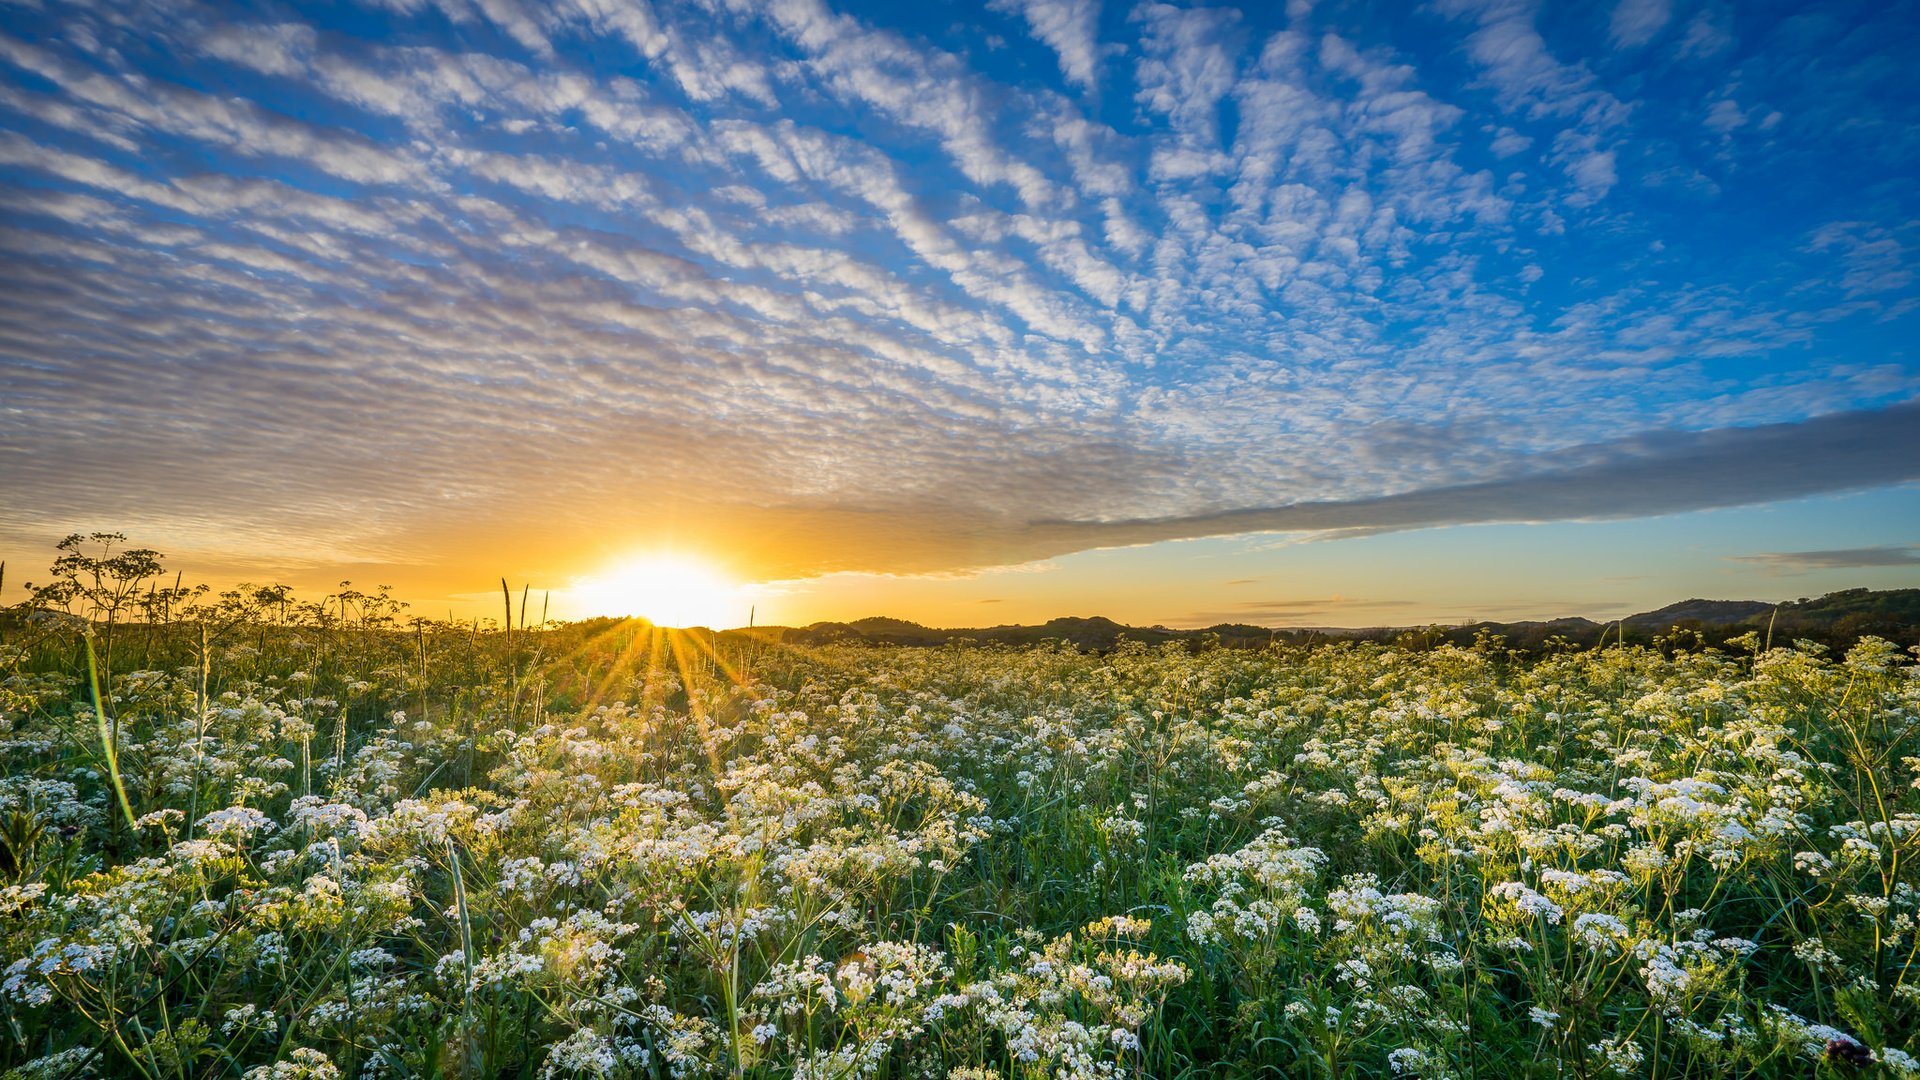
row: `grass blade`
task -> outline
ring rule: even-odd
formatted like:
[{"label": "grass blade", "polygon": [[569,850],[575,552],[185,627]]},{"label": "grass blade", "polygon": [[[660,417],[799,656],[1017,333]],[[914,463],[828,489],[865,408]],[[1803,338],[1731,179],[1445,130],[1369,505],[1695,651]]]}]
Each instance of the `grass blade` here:
[{"label": "grass blade", "polygon": [[130,828],[135,827],[135,816],[130,805],[117,759],[117,740],[104,713],[100,688],[99,667],[91,636],[84,637],[88,663],[89,680],[93,710],[107,760],[111,780]]}]

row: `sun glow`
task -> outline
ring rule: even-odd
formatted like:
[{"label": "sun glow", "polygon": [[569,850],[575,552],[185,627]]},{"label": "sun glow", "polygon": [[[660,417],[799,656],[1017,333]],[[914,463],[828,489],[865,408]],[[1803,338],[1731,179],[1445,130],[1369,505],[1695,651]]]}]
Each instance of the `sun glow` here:
[{"label": "sun glow", "polygon": [[597,614],[638,616],[662,626],[728,628],[748,622],[741,587],[721,574],[712,564],[693,556],[664,553],[637,558],[620,564],[601,575],[580,582],[574,591],[582,605]]}]

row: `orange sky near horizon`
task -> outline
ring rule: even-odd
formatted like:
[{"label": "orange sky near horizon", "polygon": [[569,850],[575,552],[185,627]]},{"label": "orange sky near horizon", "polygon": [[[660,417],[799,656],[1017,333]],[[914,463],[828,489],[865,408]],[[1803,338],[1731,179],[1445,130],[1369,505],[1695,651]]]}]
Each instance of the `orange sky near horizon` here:
[{"label": "orange sky near horizon", "polygon": [[[193,544],[202,537],[129,534],[129,544],[158,548],[190,584],[284,583],[311,600],[348,581],[364,591],[385,584],[422,616],[497,619],[501,613],[500,576],[507,577],[517,604],[525,587],[534,619],[545,604],[555,619],[648,614],[667,624],[794,625],[884,615],[947,628],[1039,623],[1058,616],[1104,616],[1133,625],[1377,626],[1584,616],[1605,620],[1690,597],[1784,600],[1851,587],[1920,588],[1920,561],[1908,561],[1909,538],[1920,533],[1920,493],[1911,486],[1777,504],[1614,521],[1460,526],[1359,535],[1262,533],[1096,548],[1013,564],[921,572],[842,571],[781,577],[765,572],[784,563],[743,543],[739,552],[696,541],[692,530],[626,542],[610,535],[554,540],[515,551],[495,532],[486,542],[444,543],[442,557],[342,560],[262,556]],[[55,536],[36,552],[18,536],[0,536],[0,555],[9,565],[0,602],[19,602],[25,581],[45,581]]]}]

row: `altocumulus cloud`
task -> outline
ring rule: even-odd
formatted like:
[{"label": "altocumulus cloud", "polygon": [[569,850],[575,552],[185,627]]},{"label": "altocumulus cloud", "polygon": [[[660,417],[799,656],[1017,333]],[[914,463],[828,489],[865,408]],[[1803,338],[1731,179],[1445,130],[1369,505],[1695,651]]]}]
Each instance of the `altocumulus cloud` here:
[{"label": "altocumulus cloud", "polygon": [[0,542],[107,524],[243,560],[293,548],[330,563],[410,564],[479,534],[563,561],[616,536],[724,544],[752,575],[938,570],[1024,561],[1088,547],[1252,530],[1367,531],[1467,522],[1633,516],[1902,482],[1918,476],[1913,280],[1915,101],[1897,79],[1914,28],[1874,5],[1826,7],[1785,33],[1759,15],[1708,22],[1645,0],[1553,19],[1523,0],[1453,0],[1369,23],[1333,9],[998,0],[966,14],[852,13],[809,0],[718,5],[628,2],[362,4],[309,14],[171,2],[5,8],[0,31]]}]

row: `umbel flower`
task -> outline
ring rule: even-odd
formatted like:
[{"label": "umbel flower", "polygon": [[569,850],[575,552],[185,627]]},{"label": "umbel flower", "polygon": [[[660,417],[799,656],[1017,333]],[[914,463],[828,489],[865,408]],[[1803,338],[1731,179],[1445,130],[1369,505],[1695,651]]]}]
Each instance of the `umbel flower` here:
[{"label": "umbel flower", "polygon": [[1807,647],[1741,655],[1620,648],[1520,658],[1492,648],[1396,648],[1362,643],[1264,649],[882,649],[654,639],[630,628],[586,626],[495,635],[428,624],[409,632],[287,619],[227,637],[122,627],[119,655],[153,661],[102,683],[118,726],[117,766],[105,766],[91,690],[62,667],[73,649],[0,644],[0,1005],[13,1036],[0,1042],[0,1075],[226,1075],[277,1080],[425,1075],[934,1077],[1099,1080],[1180,1074],[1446,1077],[1519,1074],[1541,1063],[1588,1076],[1796,1075],[1815,1065],[1919,1080],[1920,991],[1909,959],[1920,942],[1920,679],[1898,653],[1870,640],[1839,659]]}]

